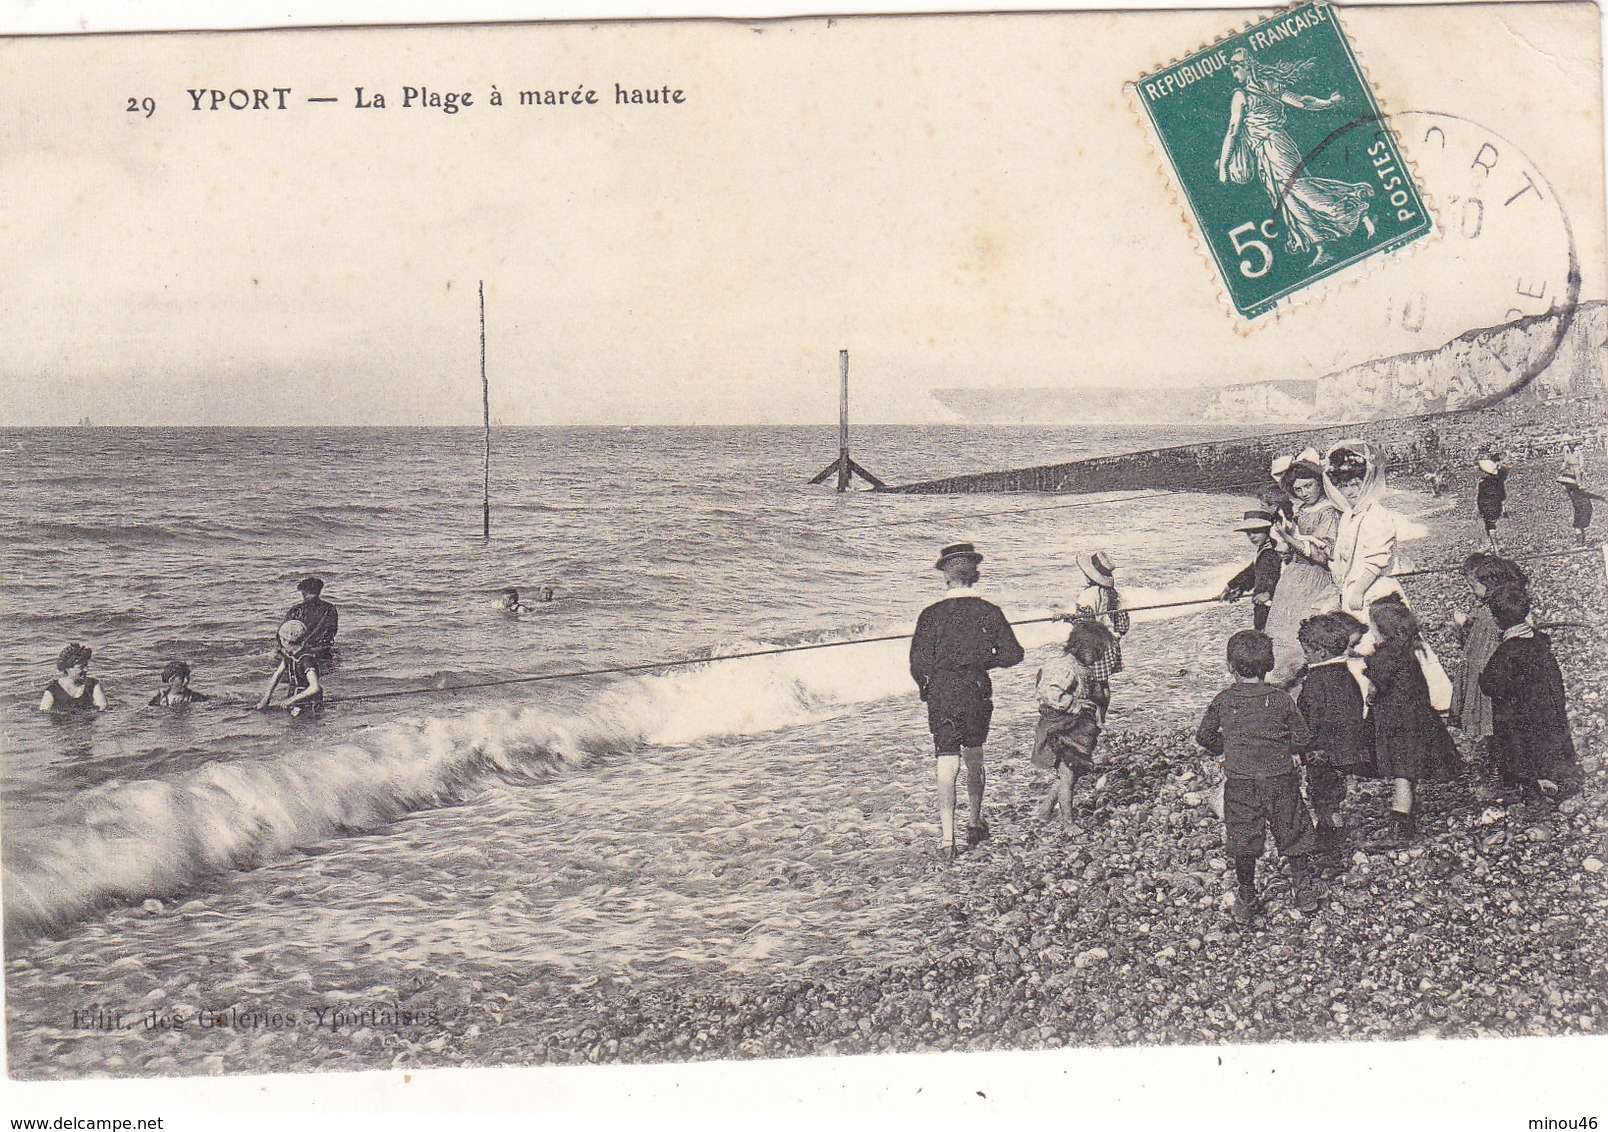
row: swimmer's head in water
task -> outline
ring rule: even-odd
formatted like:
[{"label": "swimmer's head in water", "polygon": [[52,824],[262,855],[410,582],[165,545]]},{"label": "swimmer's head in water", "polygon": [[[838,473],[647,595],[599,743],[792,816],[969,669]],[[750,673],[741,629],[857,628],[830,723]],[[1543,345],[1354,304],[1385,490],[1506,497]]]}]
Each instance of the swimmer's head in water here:
[{"label": "swimmer's head in water", "polygon": [[297,587],[298,591],[305,595],[315,597],[320,596],[324,583],[320,578],[311,576],[302,580]]},{"label": "swimmer's head in water", "polygon": [[88,647],[75,642],[68,645],[60,652],[57,662],[58,671],[65,673],[75,666],[87,666],[92,657],[92,650]]},{"label": "swimmer's head in water", "polygon": [[177,679],[188,681],[191,674],[190,666],[186,662],[179,660],[174,660],[165,665],[161,672],[161,680],[163,684],[167,684]]},{"label": "swimmer's head in water", "polygon": [[294,646],[302,640],[306,633],[306,626],[298,620],[287,620],[280,627],[278,631],[278,638],[281,643],[288,646]]}]

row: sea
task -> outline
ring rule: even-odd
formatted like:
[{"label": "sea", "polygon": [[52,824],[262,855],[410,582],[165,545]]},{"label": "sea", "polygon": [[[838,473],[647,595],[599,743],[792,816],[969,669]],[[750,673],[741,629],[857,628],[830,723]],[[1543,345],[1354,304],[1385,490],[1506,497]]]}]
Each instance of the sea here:
[{"label": "sea", "polygon": [[[904,634],[943,587],[932,565],[942,544],[972,540],[984,554],[982,590],[1019,622],[1046,617],[1080,593],[1079,552],[1107,550],[1129,606],[1208,598],[1250,555],[1233,526],[1248,500],[1209,494],[903,496],[808,484],[835,455],[836,430],[817,428],[494,428],[491,457],[491,537],[482,537],[482,435],[478,429],[87,428],[0,430],[0,621],[4,898],[8,994],[48,1030],[73,1003],[190,992],[252,1003],[293,988],[361,997],[374,970],[535,967],[576,983],[758,977],[868,959],[920,943],[922,907],[936,894],[930,742],[900,641],[852,642]],[[889,482],[1045,463],[1226,435],[1198,429],[948,425],[857,428],[854,458]],[[273,636],[305,575],[318,575],[342,619],[326,709],[315,718],[252,710],[273,670]],[[1218,670],[1222,634],[1188,631],[1199,606],[1140,614],[1126,650],[1135,672]],[[66,643],[88,644],[111,709],[95,717],[59,718],[37,708]],[[1032,675],[1065,628],[1037,622],[1020,627],[1029,661],[998,680],[996,717],[1033,715]],[[164,663],[182,658],[208,701],[180,709],[149,707]],[[506,586],[556,597],[515,618],[498,608]],[[1026,766],[1024,750],[991,755]]]}]

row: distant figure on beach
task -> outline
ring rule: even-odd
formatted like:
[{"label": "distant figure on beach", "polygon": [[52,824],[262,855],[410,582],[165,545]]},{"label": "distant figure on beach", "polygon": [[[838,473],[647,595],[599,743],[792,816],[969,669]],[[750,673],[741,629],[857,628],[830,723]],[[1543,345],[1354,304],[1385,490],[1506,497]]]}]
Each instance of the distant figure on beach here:
[{"label": "distant figure on beach", "polygon": [[1483,524],[1489,546],[1492,553],[1501,553],[1496,533],[1498,523],[1502,517],[1506,495],[1506,480],[1510,472],[1491,457],[1482,457],[1476,462],[1480,474],[1476,494],[1476,508]]},{"label": "distant figure on beach", "polygon": [[150,706],[176,707],[210,699],[210,697],[189,687],[191,668],[187,663],[181,660],[174,660],[165,665],[161,672],[161,680],[163,687],[149,702]]},{"label": "distant figure on beach", "polygon": [[1230,101],[1228,124],[1216,166],[1220,182],[1244,185],[1256,180],[1266,195],[1274,217],[1287,235],[1286,246],[1290,253],[1315,253],[1310,266],[1318,266],[1333,259],[1325,244],[1353,235],[1361,223],[1371,239],[1376,227],[1368,211],[1375,192],[1371,185],[1304,175],[1305,157],[1285,126],[1287,110],[1321,111],[1337,107],[1345,99],[1338,91],[1325,98],[1295,93],[1290,89],[1314,68],[1314,59],[1266,64],[1241,47],[1229,54],[1230,70],[1237,85]]},{"label": "distant figure on beach", "polygon": [[92,649],[75,642],[64,647],[57,659],[58,676],[47,685],[39,705],[39,711],[66,713],[87,713],[104,711],[108,708],[104,691],[99,681],[87,675],[87,669],[92,657]]},{"label": "distant figure on beach", "polygon": [[1288,694],[1263,680],[1274,664],[1272,642],[1265,634],[1244,629],[1230,637],[1225,654],[1234,682],[1211,701],[1196,731],[1196,743],[1222,759],[1225,777],[1223,801],[1227,853],[1234,862],[1237,890],[1232,912],[1236,923],[1249,926],[1260,907],[1255,884],[1256,865],[1265,848],[1265,829],[1270,825],[1278,851],[1290,860],[1296,907],[1305,912],[1315,911],[1321,904],[1307,856],[1317,848],[1312,820],[1302,797],[1295,758],[1312,747],[1313,732]]},{"label": "distant figure on beach", "polygon": [[1055,615],[1053,620],[1073,622],[1081,620],[1094,620],[1107,625],[1112,632],[1111,642],[1103,657],[1092,666],[1094,678],[1109,683],[1112,676],[1124,670],[1121,641],[1131,628],[1130,615],[1121,608],[1121,599],[1116,588],[1114,573],[1116,568],[1112,559],[1104,550],[1078,556],[1078,566],[1089,584],[1079,595],[1071,611]]},{"label": "distant figure on beach", "polygon": [[1560,477],[1570,477],[1578,483],[1583,483],[1585,472],[1583,447],[1579,441],[1571,439],[1566,441],[1562,463],[1560,469]]},{"label": "distant figure on beach", "polygon": [[1444,493],[1448,483],[1448,468],[1443,464],[1425,474],[1425,480],[1430,489],[1433,498],[1440,498]]},{"label": "distant figure on beach", "polygon": [[278,630],[276,656],[278,663],[269,685],[257,705],[259,711],[267,709],[279,684],[285,682],[288,694],[281,704],[294,716],[322,708],[324,690],[320,677],[320,657],[306,648],[308,633],[305,624],[295,620],[286,620]]},{"label": "distant figure on beach", "polygon": [[285,613],[284,620],[301,622],[305,627],[306,633],[302,641],[303,650],[329,660],[338,628],[338,609],[320,597],[325,583],[319,578],[310,576],[302,580],[297,587],[302,599]]},{"label": "distant figure on beach", "polygon": [[1023,650],[1002,610],[975,593],[983,557],[971,543],[959,543],[944,547],[934,567],[943,573],[946,589],[944,597],[921,612],[910,645],[909,670],[928,709],[928,720],[935,747],[942,856],[950,860],[956,855],[954,820],[957,780],[962,759],[967,770],[968,819],[967,848],[975,846],[990,835],[982,814],[985,779],[983,757],[992,711],[990,668],[1014,666],[1024,658]]},{"label": "distant figure on beach", "polygon": [[1557,481],[1564,489],[1572,508],[1572,523],[1577,543],[1582,546],[1589,544],[1587,532],[1593,520],[1593,501],[1604,501],[1604,497],[1585,490],[1575,476],[1566,474],[1558,477]]},{"label": "distant figure on beach", "polygon": [[1543,807],[1542,795],[1552,796],[1578,785],[1579,775],[1561,674],[1547,636],[1534,628],[1529,619],[1531,608],[1529,594],[1518,588],[1503,588],[1493,593],[1488,601],[1502,639],[1479,678],[1480,687],[1491,699],[1493,714],[1493,751],[1503,786],[1521,789],[1532,807]]},{"label": "distant figure on beach", "polygon": [[1234,527],[1235,531],[1243,532],[1257,551],[1252,563],[1229,580],[1219,597],[1222,601],[1235,602],[1248,595],[1253,599],[1253,626],[1258,632],[1264,629],[1280,578],[1283,557],[1272,541],[1271,534],[1275,517],[1270,511],[1252,510],[1243,513],[1243,520]]},{"label": "distant figure on beach", "polygon": [[1310,617],[1335,611],[1341,601],[1330,567],[1342,515],[1337,507],[1325,494],[1321,456],[1309,447],[1294,458],[1280,480],[1291,499],[1290,515],[1274,524],[1270,535],[1283,556],[1283,570],[1265,622],[1265,630],[1274,642],[1275,666],[1268,676],[1270,683],[1288,687],[1296,681],[1306,660],[1298,635],[1301,624]]},{"label": "distant figure on beach", "polygon": [[1093,677],[1093,667],[1114,640],[1109,630],[1095,621],[1075,622],[1062,651],[1043,666],[1035,679],[1040,714],[1032,758],[1033,764],[1055,771],[1056,778],[1036,812],[1039,820],[1048,820],[1059,805],[1064,823],[1073,825],[1072,799],[1078,777],[1094,771],[1093,757],[1110,697],[1109,686]]}]

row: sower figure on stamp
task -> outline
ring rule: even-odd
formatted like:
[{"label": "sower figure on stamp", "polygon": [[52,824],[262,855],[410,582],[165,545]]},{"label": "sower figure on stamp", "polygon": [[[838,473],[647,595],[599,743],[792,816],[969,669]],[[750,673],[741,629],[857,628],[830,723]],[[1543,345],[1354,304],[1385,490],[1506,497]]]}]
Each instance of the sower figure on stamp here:
[{"label": "sower figure on stamp", "polygon": [[974,592],[983,556],[968,542],[945,547],[935,565],[943,573],[947,589],[944,598],[923,610],[917,622],[910,649],[910,671],[928,708],[928,721],[935,745],[942,855],[954,857],[956,782],[963,759],[967,770],[968,817],[967,846],[975,846],[990,834],[981,812],[985,780],[983,753],[992,712],[990,668],[1014,666],[1025,656],[1003,611]]},{"label": "sower figure on stamp", "polygon": [[1312,267],[1333,259],[1323,244],[1353,234],[1361,223],[1370,239],[1376,229],[1368,210],[1375,191],[1370,185],[1302,175],[1304,156],[1286,128],[1286,108],[1317,111],[1337,107],[1345,98],[1337,92],[1325,98],[1295,93],[1288,88],[1312,69],[1314,62],[1262,64],[1242,47],[1228,57],[1237,87],[1230,102],[1230,118],[1217,165],[1219,181],[1246,185],[1255,177],[1267,194],[1275,216],[1286,233],[1289,252],[1315,251]]}]

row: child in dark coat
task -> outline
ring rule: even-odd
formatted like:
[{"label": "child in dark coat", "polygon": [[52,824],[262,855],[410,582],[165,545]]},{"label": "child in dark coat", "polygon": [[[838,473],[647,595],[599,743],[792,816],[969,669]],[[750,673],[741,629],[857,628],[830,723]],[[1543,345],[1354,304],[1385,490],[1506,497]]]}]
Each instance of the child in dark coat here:
[{"label": "child in dark coat", "polygon": [[1227,659],[1235,682],[1217,695],[1208,707],[1195,735],[1200,746],[1222,757],[1225,775],[1223,804],[1228,853],[1234,860],[1238,888],[1232,914],[1239,924],[1250,924],[1259,906],[1255,885],[1255,863],[1265,848],[1264,831],[1270,825],[1279,852],[1290,859],[1296,907],[1305,912],[1315,911],[1321,904],[1307,857],[1315,849],[1312,822],[1303,800],[1294,758],[1311,747],[1312,732],[1288,694],[1265,681],[1274,664],[1272,640],[1261,632],[1246,630],[1233,634],[1227,645]]},{"label": "child in dark coat", "polygon": [[1490,549],[1494,553],[1500,552],[1496,534],[1497,525],[1503,514],[1509,470],[1493,458],[1483,457],[1477,462],[1480,474],[1476,494],[1476,508],[1483,524]]},{"label": "child in dark coat", "polygon": [[1572,508],[1572,523],[1578,543],[1583,546],[1588,542],[1587,531],[1593,520],[1593,501],[1604,502],[1604,497],[1585,490],[1575,475],[1567,473],[1556,480],[1564,488]]},{"label": "child in dark coat", "polygon": [[1374,748],[1377,773],[1395,780],[1390,817],[1392,828],[1383,847],[1403,847],[1415,834],[1414,787],[1417,782],[1445,780],[1460,766],[1456,748],[1438,712],[1434,709],[1419,658],[1420,632],[1417,618],[1397,594],[1371,602],[1367,611],[1379,644],[1365,664],[1365,674],[1371,685]]},{"label": "child in dark coat", "polygon": [[1245,533],[1256,550],[1256,555],[1251,564],[1230,579],[1219,599],[1234,602],[1249,594],[1253,600],[1253,627],[1258,631],[1264,631],[1282,570],[1282,554],[1270,538],[1275,515],[1267,511],[1246,511],[1242,522],[1236,525],[1235,530]]},{"label": "child in dark coat", "polygon": [[1532,803],[1539,803],[1541,793],[1557,793],[1561,784],[1574,789],[1579,776],[1567,714],[1562,677],[1547,636],[1533,628],[1529,620],[1531,601],[1523,589],[1505,588],[1492,593],[1488,602],[1502,638],[1480,677],[1480,688],[1491,698],[1493,719],[1493,750],[1503,785],[1520,787]]},{"label": "child in dark coat", "polygon": [[1362,690],[1346,663],[1351,627],[1328,614],[1303,620],[1297,635],[1307,660],[1306,674],[1296,704],[1313,732],[1313,749],[1303,758],[1308,796],[1313,812],[1317,833],[1316,854],[1326,859],[1326,867],[1337,865],[1342,839],[1338,813],[1346,793],[1346,774],[1368,771],[1371,763]]}]

